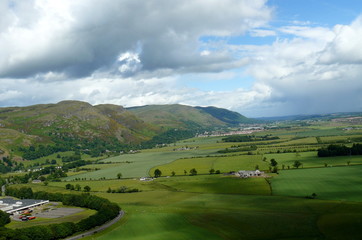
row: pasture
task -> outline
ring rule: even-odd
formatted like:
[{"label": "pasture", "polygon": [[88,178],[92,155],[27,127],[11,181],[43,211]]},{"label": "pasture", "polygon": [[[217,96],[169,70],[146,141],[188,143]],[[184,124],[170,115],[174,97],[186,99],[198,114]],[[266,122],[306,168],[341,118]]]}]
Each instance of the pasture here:
[{"label": "pasture", "polygon": [[362,178],[360,177],[362,173],[362,166],[346,166],[344,167],[331,167],[325,168],[303,169],[280,171],[279,175],[273,178],[271,182],[272,182],[273,195],[277,195],[301,197],[309,196],[313,193],[316,193],[318,199],[325,199],[347,201],[357,201],[362,202],[362,191],[361,187],[362,183]]},{"label": "pasture", "polygon": [[[151,168],[149,175],[153,175],[155,169],[157,168],[161,170],[163,176],[171,176],[172,172],[175,172],[176,175],[188,175],[191,168],[195,168],[199,174],[209,174],[209,169],[219,170],[223,173],[226,172],[242,170],[255,170],[256,165],[258,165],[260,169],[267,169],[268,167],[267,163],[263,161],[261,155],[243,155],[233,154],[237,156],[230,155],[218,156],[213,156],[200,158],[196,157],[195,158],[179,159],[170,163]],[[183,172],[186,170],[186,174]]]},{"label": "pasture", "polygon": [[264,154],[268,161],[274,158],[278,163],[279,169],[282,169],[282,165],[284,165],[286,170],[288,165],[291,169],[295,160],[299,161],[303,164],[302,168],[319,167],[324,167],[326,163],[328,167],[329,166],[345,166],[349,164],[351,165],[358,164],[362,164],[362,156],[349,156],[327,157],[318,157],[316,152],[304,152],[286,153]]},{"label": "pasture", "polygon": [[118,173],[122,173],[123,178],[131,178],[136,177],[149,176],[149,171],[152,167],[165,164],[171,162],[180,158],[199,156],[205,156],[209,154],[216,154],[216,150],[204,150],[200,149],[180,151],[172,151],[174,150],[166,151],[164,148],[159,151],[155,151],[153,148],[152,150],[145,150],[139,153],[133,154],[125,154],[103,160],[105,162],[119,163],[119,165],[113,165],[112,167],[106,168],[96,171],[84,173],[77,175],[73,175],[66,178],[66,180],[73,180],[76,178],[83,178],[95,180],[105,177],[105,178],[110,179],[116,178]]}]

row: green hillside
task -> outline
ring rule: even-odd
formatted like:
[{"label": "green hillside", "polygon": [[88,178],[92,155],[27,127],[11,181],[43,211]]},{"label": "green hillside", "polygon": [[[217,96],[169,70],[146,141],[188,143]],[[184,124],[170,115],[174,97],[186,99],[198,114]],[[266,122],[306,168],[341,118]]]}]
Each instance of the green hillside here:
[{"label": "green hillside", "polygon": [[215,118],[226,123],[236,125],[242,123],[253,123],[257,121],[253,119],[250,119],[240,114],[239,113],[224,109],[210,106],[211,107],[195,107],[195,108],[203,111],[209,114]]},{"label": "green hillside", "polygon": [[[56,104],[42,104],[24,107],[12,107],[0,108],[0,154],[16,156],[25,156],[29,159],[39,158],[59,151],[91,150],[90,155],[97,156],[108,151],[118,152],[128,148],[152,147],[156,144],[174,142],[175,140],[194,136],[196,130],[208,129],[218,127],[225,127],[247,119],[239,114],[223,109],[214,108],[212,115],[203,109],[180,105],[157,105],[131,108],[127,109],[117,105],[105,104],[93,106],[89,103],[78,101],[63,101]],[[39,150],[40,145],[48,146]],[[54,146],[52,150],[48,148]],[[33,145],[36,153],[30,151],[34,151]]]},{"label": "green hillside", "polygon": [[202,128],[219,127],[244,123],[249,123],[252,121],[238,113],[227,110],[214,107],[206,107],[208,108],[186,106],[184,105],[175,104],[171,105],[151,105],[139,107],[127,108],[138,117],[146,122],[166,128],[188,128],[193,127]]}]

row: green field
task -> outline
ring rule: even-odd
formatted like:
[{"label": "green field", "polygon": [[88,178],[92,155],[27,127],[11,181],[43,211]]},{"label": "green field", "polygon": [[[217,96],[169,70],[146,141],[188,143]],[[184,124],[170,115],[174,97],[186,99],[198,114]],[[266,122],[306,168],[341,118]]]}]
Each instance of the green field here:
[{"label": "green field", "polygon": [[[66,190],[64,185],[69,184],[92,187],[90,193],[106,198],[118,204],[126,213],[122,220],[105,231],[84,239],[145,239],[149,240],[178,239],[242,239],[251,240],[262,239],[307,240],[321,239],[362,239],[360,227],[362,223],[362,181],[360,177],[362,173],[362,156],[318,158],[316,151],[306,151],[310,149],[317,149],[326,142],[347,141],[356,135],[350,135],[340,126],[323,126],[324,123],[316,123],[308,127],[299,127],[256,133],[258,135],[272,134],[281,138],[273,141],[230,143],[221,142],[223,137],[193,138],[163,147],[145,150],[135,154],[126,154],[102,160],[105,164],[92,164],[80,167],[90,171],[73,171],[60,182],[49,182],[48,186],[41,184],[17,185],[32,187],[34,191],[44,191],[81,194],[81,191]],[[269,164],[272,157],[278,162],[279,174],[268,174],[269,178],[251,178],[243,179],[221,174],[208,174],[211,168],[225,172],[241,170],[254,170],[257,164],[261,170],[269,171]],[[258,145],[252,156],[242,152],[218,154],[218,150],[229,148],[233,145],[247,146]],[[137,188],[141,192],[129,193],[107,193],[108,188],[117,189],[122,187]],[[148,182],[140,181],[139,177],[153,175],[156,168],[162,170],[162,177]],[[293,169],[292,164],[297,160],[304,164],[298,169]],[[196,149],[181,151],[173,151],[181,147],[197,147]],[[190,168],[195,168],[199,173],[195,176],[189,176]],[[313,193],[317,194],[316,199],[305,198]],[[122,179],[116,179],[118,173],[122,173]],[[177,176],[171,176],[173,170]],[[292,151],[287,154],[282,151]]]},{"label": "green field", "polygon": [[295,196],[300,197],[309,196],[313,193],[316,193],[319,199],[327,199],[347,201],[357,201],[362,202],[362,180],[361,176],[362,172],[362,166],[347,166],[345,167],[332,167],[326,168],[304,169],[281,171],[278,176],[272,179],[272,187],[274,195]]},{"label": "green field", "polygon": [[[149,176],[149,171],[152,167],[163,164],[171,162],[180,158],[198,156],[205,156],[209,154],[214,154],[217,152],[214,150],[201,150],[203,149],[184,151],[169,151],[162,149],[158,151],[152,150],[145,150],[140,153],[132,154],[126,154],[110,158],[102,161],[107,162],[119,163],[119,165],[114,166],[97,171],[84,173],[77,175],[70,176],[65,180],[72,180],[76,178],[99,179],[104,177],[108,179],[116,178],[118,173],[121,172],[124,178],[131,178],[136,177]],[[95,167],[99,167],[96,164]]]},{"label": "green field", "polygon": [[211,157],[197,158],[179,159],[170,163],[152,168],[150,171],[150,175],[153,175],[155,169],[157,168],[161,170],[163,176],[170,176],[174,170],[176,175],[184,175],[184,169],[189,174],[190,169],[195,168],[199,174],[208,174],[210,169],[219,170],[223,173],[226,172],[242,170],[255,170],[256,165],[258,165],[260,169],[268,169],[268,164],[262,160],[262,155],[243,155],[231,156],[227,156]]},{"label": "green field", "polygon": [[268,154],[264,154],[268,161],[273,158],[278,162],[278,166],[281,170],[283,163],[286,169],[288,165],[292,168],[294,161],[298,160],[302,163],[304,168],[317,167],[324,167],[326,163],[329,166],[345,166],[349,164],[351,165],[358,164],[362,164],[362,156],[350,156],[328,157],[318,157],[316,152],[299,152],[295,153],[290,153]]}]

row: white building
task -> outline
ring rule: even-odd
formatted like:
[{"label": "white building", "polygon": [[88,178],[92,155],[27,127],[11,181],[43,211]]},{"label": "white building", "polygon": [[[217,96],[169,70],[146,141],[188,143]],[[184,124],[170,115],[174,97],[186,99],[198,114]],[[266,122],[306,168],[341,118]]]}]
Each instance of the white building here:
[{"label": "white building", "polygon": [[258,170],[252,171],[241,170],[237,172],[236,171],[235,175],[242,178],[246,178],[260,176],[265,173]]}]

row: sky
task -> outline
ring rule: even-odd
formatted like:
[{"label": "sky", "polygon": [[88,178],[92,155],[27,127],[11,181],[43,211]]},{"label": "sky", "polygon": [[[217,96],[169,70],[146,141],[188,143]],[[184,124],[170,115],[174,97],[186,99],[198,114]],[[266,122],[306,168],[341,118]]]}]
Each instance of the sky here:
[{"label": "sky", "polygon": [[155,104],[182,104],[194,106],[215,106],[238,112],[248,117],[260,117],[341,112],[362,111],[362,1],[358,0],[181,0],[174,1],[162,0],[0,0],[0,107],[53,103],[65,100],[77,100],[89,102],[94,105],[108,103],[128,107]]}]

